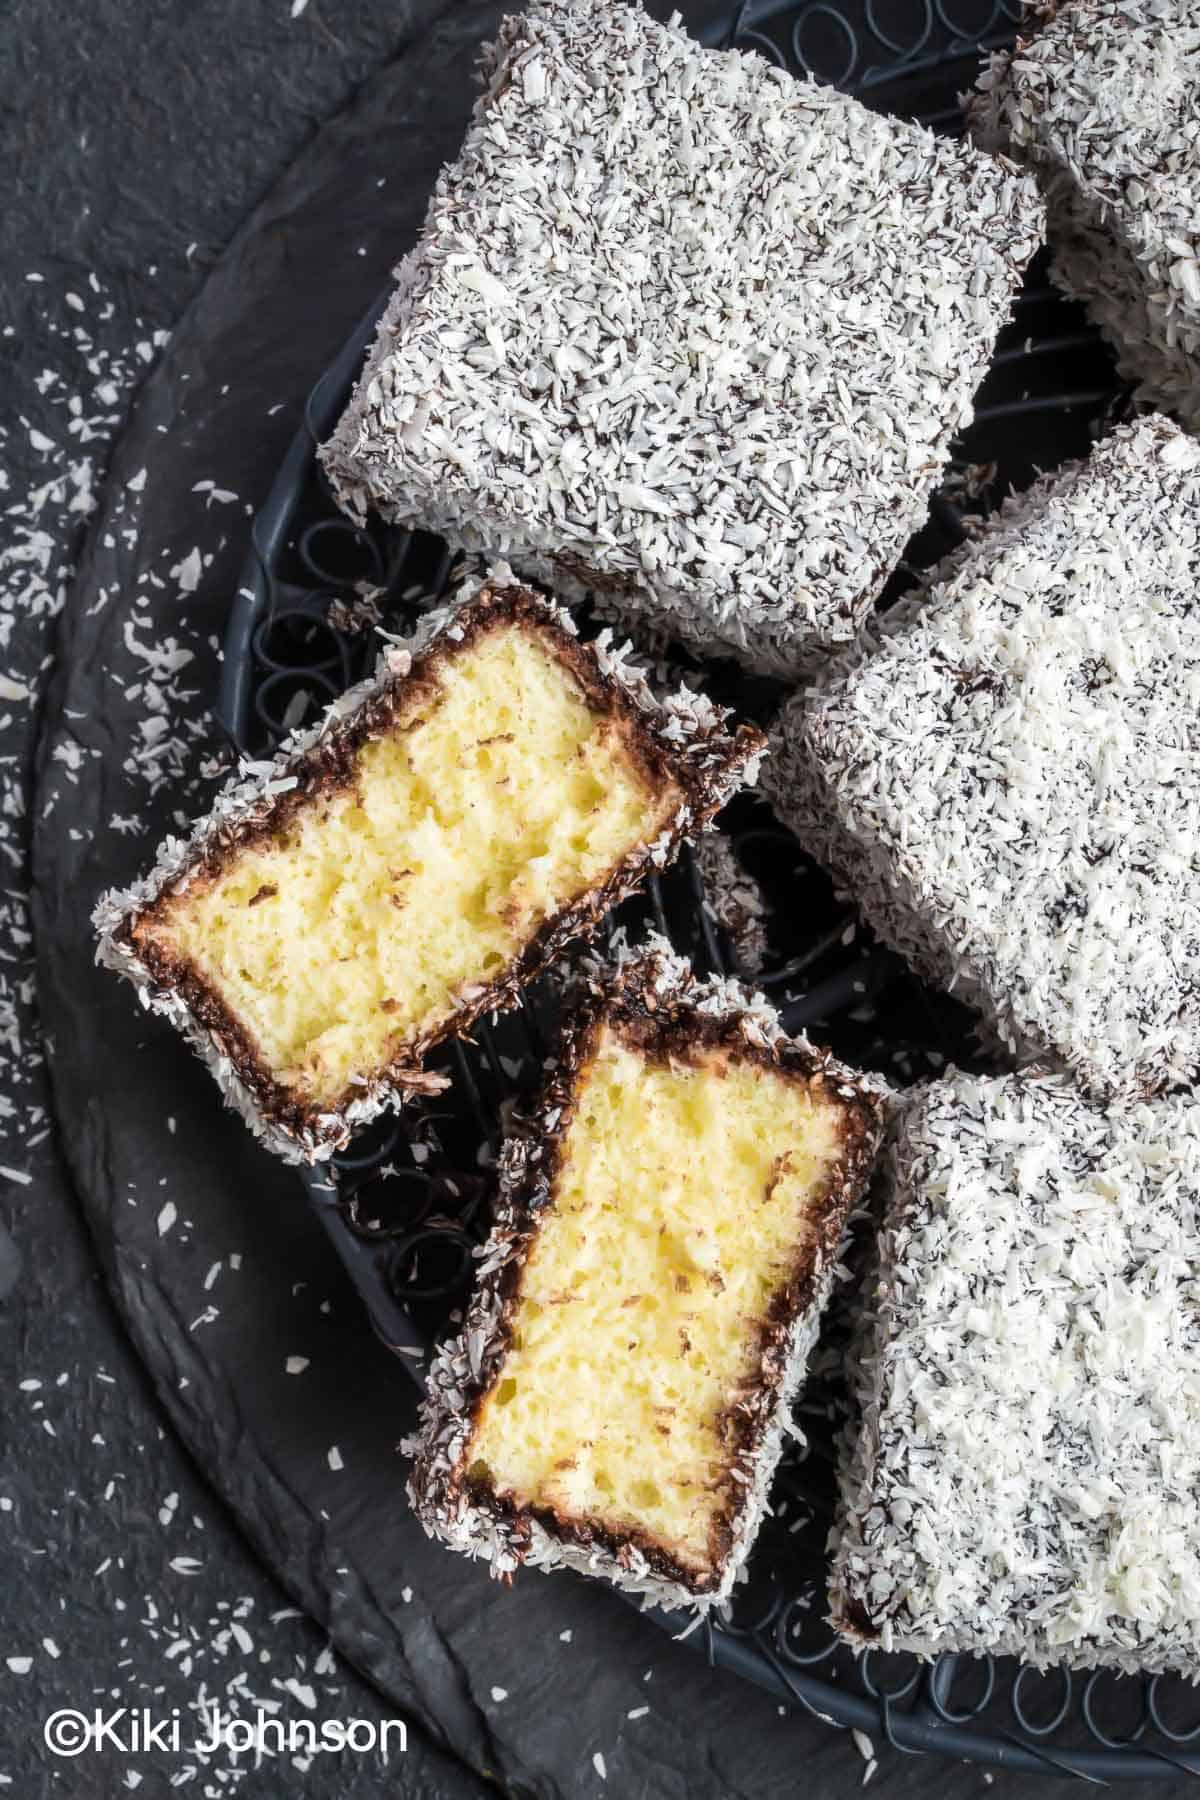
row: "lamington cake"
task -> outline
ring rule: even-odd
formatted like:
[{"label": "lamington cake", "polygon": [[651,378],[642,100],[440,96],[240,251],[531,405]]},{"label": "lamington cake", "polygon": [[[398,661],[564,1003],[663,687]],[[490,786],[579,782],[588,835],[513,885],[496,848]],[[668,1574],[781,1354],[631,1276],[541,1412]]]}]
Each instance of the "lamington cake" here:
[{"label": "lamington cake", "polygon": [[167,1015],[204,1055],[227,1097],[271,1147],[291,1160],[324,1158],[386,1105],[445,1083],[422,1068],[426,1052],[482,1015],[514,1004],[522,985],[704,826],[743,779],[751,779],[763,738],[687,689],[660,703],[638,670],[603,637],[585,645],[565,611],[519,585],[503,567],[462,605],[429,617],[415,639],[390,645],[375,677],[334,704],[319,727],[293,738],[277,759],[228,789],[186,842],[167,840],[152,873],[128,892],[106,894],[97,908],[101,960],[134,979],[145,1004]]},{"label": "lamington cake", "polygon": [[992,59],[970,111],[977,140],[1025,161],[1038,173],[1046,194],[1055,279],[1069,295],[1082,301],[1118,352],[1122,372],[1141,383],[1141,394],[1200,429],[1200,12],[1193,0],[1073,0],[1065,5],[1041,0],[1026,6],[1026,37]]},{"label": "lamington cake", "polygon": [[323,457],[344,507],[430,528],[471,549],[496,550],[572,599],[585,589],[616,613],[758,669],[785,671],[852,637],[924,515],[955,433],[964,426],[1016,284],[1042,236],[1043,214],[1034,179],[979,151],[874,113],[832,89],[794,79],[757,56],[703,49],[678,28],[611,0],[546,0],[506,23],[484,62],[484,88],[458,160],[443,172],[356,391]]},{"label": "lamington cake", "polygon": [[1200,1056],[1200,623],[1200,444],[1159,416],[1115,431],[1086,461],[1066,467],[996,514],[992,527],[933,572],[927,593],[899,603],[815,684],[791,698],[776,728],[765,784],[779,812],[843,884],[866,920],[924,976],[953,990],[980,1011],[990,1040],[1022,1061],[1041,1057],[1070,1064],[1089,1092],[1140,1097],[1193,1078]]},{"label": "lamington cake", "polygon": [[864,1185],[882,1130],[885,1090],[802,1041],[787,1039],[767,1005],[730,981],[699,979],[659,941],[641,956],[593,973],[568,1020],[552,1077],[535,1113],[505,1145],[498,1214],[461,1335],[440,1351],[431,1372],[409,1494],[426,1530],[506,1577],[521,1564],[582,1569],[665,1606],[708,1606],[727,1596],[762,1515],[788,1414],[835,1270],[844,1227]]},{"label": "lamington cake", "polygon": [[883,1169],[886,1200],[877,1279],[868,1283],[856,1381],[860,1420],[847,1442],[830,1593],[834,1624],[851,1641],[932,1656],[943,1651],[1012,1654],[1028,1662],[1200,1674],[1200,1231],[1200,1104],[1190,1095],[1108,1109],[1086,1101],[1064,1073],[982,1079],[955,1074],[908,1100]]}]

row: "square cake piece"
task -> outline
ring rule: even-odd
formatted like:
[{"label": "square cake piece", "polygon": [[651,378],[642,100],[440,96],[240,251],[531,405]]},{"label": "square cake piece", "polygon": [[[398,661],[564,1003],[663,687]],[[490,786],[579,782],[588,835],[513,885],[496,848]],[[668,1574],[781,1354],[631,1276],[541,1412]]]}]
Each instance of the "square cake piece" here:
[{"label": "square cake piece", "polygon": [[991,528],[933,572],[927,593],[901,602],[818,684],[793,696],[777,725],[764,781],[779,812],[847,889],[867,922],[923,974],[978,1007],[992,1037],[1021,1059],[1060,1058],[1097,1094],[1143,1095],[1192,1078],[1200,1059],[1200,608],[1200,444],[1160,417],[1116,430],[1084,463],[1068,466],[1001,511]]},{"label": "square cake piece", "polygon": [[855,1377],[861,1420],[847,1442],[830,1593],[834,1626],[852,1641],[931,1656],[946,1651],[1017,1655],[1027,1662],[1200,1674],[1200,1230],[1200,1104],[1191,1095],[1107,1110],[1083,1099],[1066,1074],[981,1079],[955,1074],[908,1100],[883,1167],[887,1204],[876,1280],[868,1281]]},{"label": "square cake piece", "polygon": [[1043,212],[1033,179],[979,151],[871,112],[832,89],[795,79],[753,55],[703,49],[681,30],[613,0],[548,0],[506,23],[485,64],[485,86],[458,160],[443,172],[356,392],[323,457],[344,507],[440,531],[454,544],[501,553],[569,598],[586,589],[619,613],[760,670],[786,671],[853,636],[918,525],[972,401],[1023,268],[1042,238]]},{"label": "square cake piece", "polygon": [[228,1098],[276,1151],[293,1160],[326,1157],[387,1104],[445,1082],[422,1069],[426,1052],[482,1015],[515,1003],[522,985],[676,852],[685,834],[703,829],[742,779],[750,779],[763,737],[687,690],[659,703],[641,674],[606,642],[582,643],[568,615],[499,571],[464,606],[429,617],[417,639],[388,649],[376,677],[334,704],[322,723],[228,790],[186,843],[167,841],[149,878],[99,903],[100,958],[136,981],[146,1004],[170,1017],[207,1059]]},{"label": "square cake piece", "polygon": [[1200,427],[1200,16],[1194,0],[1048,0],[1035,0],[1025,8],[1029,35],[993,59],[970,111],[977,141],[1025,161],[1036,170],[1046,193],[1055,278],[1068,295],[1081,301],[1116,348],[1124,375],[1141,382],[1141,396],[1178,413],[1193,429]]},{"label": "square cake piece", "polygon": [[837,1264],[839,1244],[878,1147],[885,1104],[883,1087],[782,1033],[770,1008],[729,981],[702,981],[661,943],[640,959],[598,972],[567,1022],[556,1066],[534,1117],[505,1145],[499,1210],[461,1336],[440,1351],[431,1373],[409,1493],[426,1530],[507,1576],[521,1563],[598,1573],[660,1604],[708,1606],[726,1596],[757,1530],[792,1402]]}]

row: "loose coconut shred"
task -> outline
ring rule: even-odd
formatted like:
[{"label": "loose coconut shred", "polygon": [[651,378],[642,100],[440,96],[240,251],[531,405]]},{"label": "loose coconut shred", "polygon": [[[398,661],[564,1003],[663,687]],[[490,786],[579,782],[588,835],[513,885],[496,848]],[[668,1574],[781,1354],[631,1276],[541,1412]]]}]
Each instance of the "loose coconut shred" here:
[{"label": "loose coconut shred", "polygon": [[981,1079],[955,1073],[909,1101],[884,1170],[887,1204],[877,1279],[866,1287],[864,1333],[856,1375],[862,1426],[846,1448],[830,1595],[834,1624],[852,1640],[930,1656],[949,1651],[1016,1655],[1029,1664],[1108,1665],[1124,1671],[1200,1670],[1200,1297],[1197,1201],[1200,1196],[1200,1103],[1187,1096],[1111,1110],[1087,1103],[1061,1073]]},{"label": "loose coconut shred", "polygon": [[753,55],[702,49],[676,26],[607,0],[551,0],[506,23],[484,62],[485,87],[459,157],[439,178],[419,243],[404,263],[361,381],[323,459],[345,508],[435,530],[459,547],[496,550],[570,599],[590,589],[707,650],[782,673],[853,637],[915,529],[961,428],[1025,265],[1042,239],[1043,214],[1034,181],[1001,161],[867,109],[830,88],[795,79]]},{"label": "loose coconut shred", "polygon": [[1097,1095],[1141,1096],[1190,1079],[1200,1063],[1200,878],[1195,857],[1200,823],[1194,772],[1200,752],[1200,444],[1159,416],[1116,431],[1086,462],[1069,465],[1002,510],[992,527],[932,573],[928,593],[903,602],[870,628],[859,651],[836,661],[821,684],[793,697],[777,725],[764,782],[782,816],[846,886],[874,929],[922,973],[978,1007],[992,1035],[1019,1060],[1060,1059]]},{"label": "loose coconut shred", "polygon": [[1042,0],[1025,8],[1030,35],[992,58],[970,112],[976,140],[1031,164],[1042,182],[1048,206],[1053,277],[1070,297],[1081,301],[1117,350],[1123,374],[1141,382],[1141,397],[1178,412],[1191,427],[1200,429],[1200,13],[1194,0],[1081,0],[1058,6]]}]

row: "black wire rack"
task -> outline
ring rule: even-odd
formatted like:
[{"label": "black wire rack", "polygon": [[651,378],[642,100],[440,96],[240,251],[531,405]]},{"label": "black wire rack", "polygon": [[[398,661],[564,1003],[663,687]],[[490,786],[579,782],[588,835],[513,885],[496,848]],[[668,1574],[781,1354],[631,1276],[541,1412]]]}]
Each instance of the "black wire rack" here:
[{"label": "black wire rack", "polygon": [[[825,1625],[825,1541],[832,1510],[847,1317],[834,1308],[798,1409],[807,1447],[789,1452],[778,1473],[771,1509],[728,1617],[711,1621],[687,1639],[710,1659],[841,1729],[854,1729],[911,1754],[933,1753],[1095,1783],[1200,1773],[1200,1705],[1183,1681],[1035,1671],[1007,1660],[850,1653]],[[313,454],[338,417],[384,302],[382,296],[311,393],[304,422],[253,530],[252,555],[228,623],[218,717],[237,750],[261,756],[372,667],[378,646],[374,625],[406,630],[453,585],[453,557],[438,538],[372,524],[358,530],[337,512]],[[477,1248],[489,1228],[492,1172],[507,1104],[536,1088],[554,1029],[554,978],[545,977],[513,1012],[441,1053],[450,1090],[374,1124],[321,1174],[303,1176],[310,1202],[361,1294],[377,1332],[421,1384],[430,1348],[461,1316]],[[756,976],[792,1031],[807,1029],[849,1060],[906,1083],[954,1062],[983,1067],[967,1012],[919,983],[898,958],[874,942],[759,799],[739,797],[720,820],[733,852],[769,906],[766,960]],[[887,604],[1013,489],[1069,457],[1085,454],[1101,426],[1129,404],[1110,357],[1079,311],[1054,293],[1041,257],[1029,273],[945,482],[881,604]],[[869,105],[951,131],[962,129],[956,95],[971,86],[981,52],[1012,40],[1016,0],[814,0],[802,6],[740,6],[723,40],[857,93]],[[659,928],[703,970],[736,971],[736,951],[691,852],[610,922]],[[779,688],[714,664],[703,669],[713,695],[761,720],[779,699]],[[678,1617],[650,1613],[665,1630],[679,1631]]]}]

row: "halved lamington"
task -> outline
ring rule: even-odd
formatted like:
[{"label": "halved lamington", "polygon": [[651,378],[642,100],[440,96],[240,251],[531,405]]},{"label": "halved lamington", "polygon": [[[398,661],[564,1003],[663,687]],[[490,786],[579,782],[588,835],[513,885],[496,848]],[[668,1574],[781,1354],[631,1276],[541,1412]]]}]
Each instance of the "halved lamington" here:
[{"label": "halved lamington", "polygon": [[705,828],[736,786],[752,776],[763,738],[688,690],[659,702],[641,674],[606,641],[581,642],[568,614],[499,572],[465,605],[430,617],[415,639],[386,650],[377,676],[333,705],[320,727],[291,739],[278,758],[229,788],[186,842],[166,841],[152,873],[128,891],[105,894],[97,909],[101,959],[135,980],[145,1004],[169,1017],[204,1055],[227,1097],[271,1147],[291,1160],[325,1157],[385,1106],[443,1081],[422,1068],[426,1053],[482,1015],[514,1004],[522,986],[574,937],[590,932],[611,906],[672,859],[685,835]]},{"label": "halved lamington", "polygon": [[1147,1094],[1191,1078],[1200,1064],[1200,568],[1200,444],[1160,417],[1115,431],[1085,462],[1067,467],[1003,509],[994,525],[932,573],[928,591],[895,607],[819,684],[792,697],[776,728],[765,781],[775,805],[809,849],[835,873],[873,928],[929,979],[954,990],[981,1012],[991,1035],[1020,1059],[1061,1058],[1095,1093]]},{"label": "halved lamington", "polygon": [[859,1419],[846,1444],[830,1593],[833,1623],[851,1641],[932,1656],[944,1651],[1011,1654],[1030,1662],[1200,1674],[1200,1290],[1200,1105],[1192,1095],[1109,1109],[1087,1102],[1065,1074],[981,1079],[956,1074],[908,1100],[883,1168],[886,1197],[877,1278],[867,1283],[856,1379]]},{"label": "halved lamington", "polygon": [[1141,394],[1200,428],[1200,15],[1193,0],[1069,0],[1064,5],[1032,0],[1026,6],[1027,37],[992,59],[970,111],[977,140],[1019,158],[1036,170],[1047,197],[1054,277],[1069,295],[1082,301],[1117,350],[1123,373],[1141,382]]},{"label": "halved lamington", "polygon": [[586,589],[623,614],[759,669],[784,671],[852,637],[925,514],[955,433],[964,426],[1014,289],[1042,236],[1043,214],[1033,179],[972,148],[871,112],[854,100],[744,54],[703,49],[680,29],[612,0],[547,0],[506,23],[485,61],[485,87],[458,159],[443,172],[358,387],[323,457],[344,506],[437,530],[457,545],[499,551],[571,598]]},{"label": "halved lamington", "polygon": [[506,1576],[521,1564],[582,1569],[666,1606],[707,1606],[727,1596],[762,1515],[788,1415],[837,1265],[839,1243],[874,1160],[886,1105],[881,1085],[783,1033],[771,1008],[730,981],[700,980],[661,944],[640,958],[593,975],[567,1024],[552,1076],[535,1114],[504,1148],[499,1210],[461,1336],[440,1351],[431,1372],[409,1494],[426,1530]]}]

